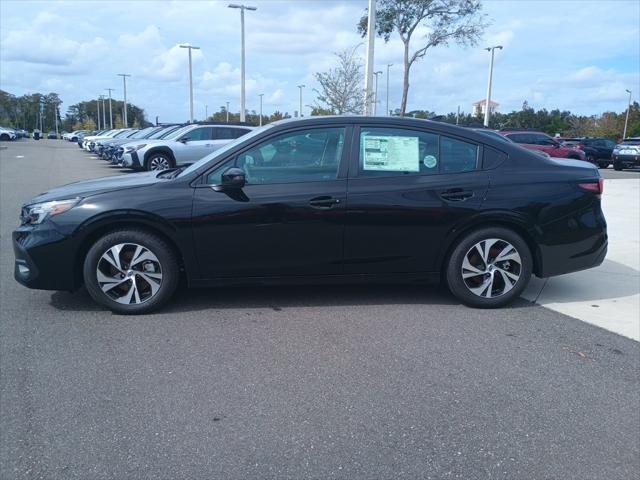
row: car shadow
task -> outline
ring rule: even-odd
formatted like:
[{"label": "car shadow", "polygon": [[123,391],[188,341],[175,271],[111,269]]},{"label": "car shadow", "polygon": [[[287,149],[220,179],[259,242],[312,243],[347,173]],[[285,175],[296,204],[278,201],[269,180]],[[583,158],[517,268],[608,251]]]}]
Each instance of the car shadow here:
[{"label": "car shadow", "polygon": [[[434,285],[375,285],[264,286],[204,288],[191,289],[181,286],[167,305],[156,313],[161,314],[172,314],[213,309],[245,309],[250,308],[279,310],[292,307],[304,307],[417,304],[432,305],[456,305],[460,304],[445,287]],[[50,305],[59,310],[78,311],[106,311],[106,309],[94,302],[84,287],[75,292],[58,291],[51,294]]]}]

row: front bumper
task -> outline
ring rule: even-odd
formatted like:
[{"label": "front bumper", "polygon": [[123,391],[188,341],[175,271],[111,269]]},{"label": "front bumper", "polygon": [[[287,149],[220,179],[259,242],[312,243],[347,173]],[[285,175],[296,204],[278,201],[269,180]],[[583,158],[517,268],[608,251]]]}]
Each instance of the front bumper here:
[{"label": "front bumper", "polygon": [[612,157],[613,162],[621,163],[622,164],[632,166],[640,166],[640,154],[631,155],[625,154],[624,155],[620,154],[613,154]]},{"label": "front bumper", "polygon": [[135,151],[131,152],[127,152],[123,153],[122,158],[122,165],[128,168],[139,169],[143,167],[139,159],[138,153]]},{"label": "front bumper", "polygon": [[23,285],[34,289],[74,291],[81,285],[81,278],[75,264],[75,246],[70,238],[63,235],[45,221],[43,224],[35,226],[21,226],[13,232],[12,236],[15,259],[14,270],[14,278]]}]

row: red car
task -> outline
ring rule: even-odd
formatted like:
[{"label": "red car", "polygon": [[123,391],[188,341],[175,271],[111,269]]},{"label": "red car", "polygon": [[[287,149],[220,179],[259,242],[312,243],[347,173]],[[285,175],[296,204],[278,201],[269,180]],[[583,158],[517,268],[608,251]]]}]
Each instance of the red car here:
[{"label": "red car", "polygon": [[520,130],[502,130],[499,133],[509,139],[525,148],[532,150],[537,150],[546,152],[549,156],[554,157],[567,158],[579,160],[586,160],[586,155],[582,150],[574,146],[564,146],[553,138],[545,133],[532,131]]}]

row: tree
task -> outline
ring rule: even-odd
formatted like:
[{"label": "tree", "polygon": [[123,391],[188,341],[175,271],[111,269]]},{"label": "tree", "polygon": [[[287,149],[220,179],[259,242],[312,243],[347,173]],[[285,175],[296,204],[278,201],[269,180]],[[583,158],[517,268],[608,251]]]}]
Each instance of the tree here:
[{"label": "tree", "polygon": [[[379,0],[376,12],[376,28],[378,35],[388,42],[393,32],[397,31],[404,45],[404,61],[403,92],[400,110],[400,115],[404,116],[406,111],[409,87],[410,69],[416,61],[424,57],[429,49],[439,46],[448,46],[451,41],[461,45],[476,45],[487,25],[486,16],[480,14],[481,4],[479,0]],[[421,25],[429,30],[420,47],[410,53],[410,45],[412,37],[416,30]],[[364,37],[367,32],[367,14],[360,19],[358,30]]]},{"label": "tree", "polygon": [[351,113],[358,114],[362,112],[364,103],[362,87],[363,79],[363,67],[362,60],[355,53],[357,47],[335,53],[337,60],[337,66],[325,72],[314,73],[314,76],[321,87],[313,90],[318,94],[316,103],[313,107],[313,111],[324,112],[330,112],[327,114],[338,114]]}]

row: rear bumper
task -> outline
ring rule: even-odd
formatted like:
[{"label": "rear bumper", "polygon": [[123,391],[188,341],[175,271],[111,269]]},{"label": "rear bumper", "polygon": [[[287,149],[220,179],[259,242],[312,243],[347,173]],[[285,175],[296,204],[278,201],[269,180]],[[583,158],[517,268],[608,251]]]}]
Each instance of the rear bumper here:
[{"label": "rear bumper", "polygon": [[540,277],[550,277],[596,267],[603,263],[607,253],[608,243],[607,224],[598,202],[593,208],[582,210],[551,225],[546,225],[545,242],[538,244],[538,268],[535,274]]}]

